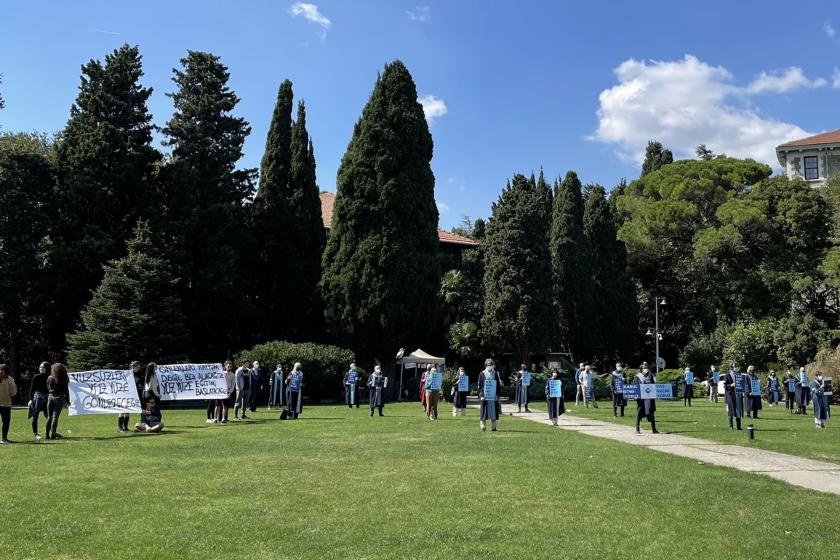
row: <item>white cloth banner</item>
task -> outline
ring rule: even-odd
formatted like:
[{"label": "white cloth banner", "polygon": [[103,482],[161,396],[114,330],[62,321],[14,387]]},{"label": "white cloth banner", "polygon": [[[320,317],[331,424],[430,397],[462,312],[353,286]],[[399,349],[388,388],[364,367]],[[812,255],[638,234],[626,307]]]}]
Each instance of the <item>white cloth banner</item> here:
[{"label": "white cloth banner", "polygon": [[132,372],[128,370],[95,370],[91,371],[68,373],[70,404],[69,415],[100,414],[141,413],[141,404]]},{"label": "white cloth banner", "polygon": [[227,385],[222,364],[217,363],[213,364],[187,364],[157,365],[156,371],[160,392],[161,401],[215,399],[225,399],[228,395]]}]

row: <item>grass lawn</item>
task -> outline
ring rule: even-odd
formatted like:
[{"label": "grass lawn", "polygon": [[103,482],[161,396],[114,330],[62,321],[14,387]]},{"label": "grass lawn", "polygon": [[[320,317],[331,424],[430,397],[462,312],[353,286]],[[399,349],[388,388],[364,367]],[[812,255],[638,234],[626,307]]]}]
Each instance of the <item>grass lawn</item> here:
[{"label": "grass lawn", "polygon": [[[770,407],[765,401],[757,419],[742,418],[742,428],[752,423],[755,428],[755,441],[746,441],[746,431],[729,431],[725,402],[721,396],[719,404],[710,403],[707,398],[693,399],[691,407],[684,407],[681,399],[674,401],[658,400],[656,414],[657,428],[661,431],[711,440],[724,443],[751,446],[774,451],[831,462],[840,463],[840,420],[829,420],[827,430],[815,429],[812,407],[808,407],[809,414],[804,416],[790,414],[783,405]],[[586,408],[582,405],[575,407],[573,399],[567,409],[572,415],[635,426],[636,402],[631,400],[625,410],[626,417],[613,419],[611,401],[599,401],[599,408]],[[545,402],[534,402],[534,410],[545,410]],[[648,421],[642,420],[642,429],[649,429]]]},{"label": "grass lawn", "polygon": [[[117,435],[114,416],[61,418],[62,441],[0,447],[4,479],[0,558],[112,558],[276,559],[280,558],[407,559],[748,558],[837,559],[840,547],[840,499],[768,479],[509,417],[502,418],[499,433],[480,433],[475,409],[465,418],[443,415],[438,422],[424,421],[418,404],[386,405],[385,418],[368,418],[367,410],[328,406],[306,407],[301,421],[276,422],[276,413],[258,412],[254,421],[206,426],[202,409],[164,412],[168,432],[161,435]],[[14,411],[12,440],[30,441],[24,410]],[[667,413],[663,413],[663,426],[669,429]],[[811,529],[814,518],[825,521]]]}]

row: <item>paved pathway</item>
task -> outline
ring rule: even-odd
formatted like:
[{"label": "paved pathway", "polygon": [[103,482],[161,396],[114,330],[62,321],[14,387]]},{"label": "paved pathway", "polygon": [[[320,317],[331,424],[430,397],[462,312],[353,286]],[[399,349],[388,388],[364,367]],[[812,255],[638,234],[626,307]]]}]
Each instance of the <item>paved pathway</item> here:
[{"label": "paved pathway", "polygon": [[[633,427],[626,426],[564,414],[558,419],[559,428],[589,435],[646,447],[656,451],[689,458],[706,463],[764,475],[795,485],[827,493],[840,494],[840,465],[758,449],[726,444],[674,434],[652,434],[646,421],[641,435],[636,434]],[[503,413],[514,412],[514,416],[550,425],[546,412],[515,413],[515,406],[503,405]]]}]

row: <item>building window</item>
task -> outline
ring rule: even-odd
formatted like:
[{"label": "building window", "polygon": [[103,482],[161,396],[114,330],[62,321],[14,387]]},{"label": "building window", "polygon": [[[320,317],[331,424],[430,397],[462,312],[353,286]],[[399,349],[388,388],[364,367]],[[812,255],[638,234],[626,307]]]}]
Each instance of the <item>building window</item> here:
[{"label": "building window", "polygon": [[804,157],[804,175],[806,180],[814,180],[819,178],[818,159],[816,156],[810,156],[808,157]]}]

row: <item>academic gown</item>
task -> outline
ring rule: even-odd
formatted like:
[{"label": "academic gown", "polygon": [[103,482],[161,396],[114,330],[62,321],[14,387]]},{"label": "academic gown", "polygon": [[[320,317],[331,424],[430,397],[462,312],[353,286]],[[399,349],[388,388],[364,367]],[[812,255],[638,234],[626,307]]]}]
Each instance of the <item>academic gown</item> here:
[{"label": "academic gown", "polygon": [[779,382],[778,378],[774,377],[768,377],[768,382],[767,399],[769,404],[775,404],[780,402],[780,389]]},{"label": "academic gown", "polygon": [[745,399],[745,408],[748,415],[752,412],[759,412],[762,408],[761,393],[756,394],[752,392],[752,381],[759,378],[757,376],[753,376],[749,374],[745,374],[745,388],[746,392]]},{"label": "academic gown", "polygon": [[[640,398],[636,400],[637,408],[637,412],[642,411],[644,416],[650,421],[650,417],[656,410],[656,399],[644,399]],[[655,376],[651,373],[646,376],[642,373],[638,373],[632,382],[636,385],[647,384],[651,384],[656,383]]]},{"label": "academic gown", "polygon": [[683,380],[683,389],[682,398],[693,398],[693,383],[689,384],[687,381],[687,377],[684,373]]},{"label": "academic gown", "polygon": [[516,375],[515,386],[515,403],[521,407],[523,405],[527,406],[528,402],[528,386],[524,385],[524,376],[522,371],[518,371]]},{"label": "academic gown", "polygon": [[[370,375],[367,385],[370,390],[370,408],[380,407],[384,406],[384,391],[385,375],[374,373]],[[422,394],[426,394],[424,390]]]},{"label": "academic gown", "polygon": [[735,376],[730,371],[724,375],[725,393],[728,414],[730,417],[739,418],[743,418],[743,403],[742,394],[736,393],[735,387],[728,386],[735,383]]},{"label": "academic gown", "polygon": [[352,405],[358,405],[359,400],[358,389],[358,373],[354,371],[349,371],[344,375],[345,399],[345,404],[349,406]]},{"label": "academic gown", "polygon": [[625,407],[627,403],[623,392],[617,392],[619,380],[623,386],[624,380],[624,375],[623,371],[613,370],[611,378],[611,387],[613,403],[613,407]]},{"label": "academic gown", "polygon": [[830,406],[828,401],[828,397],[824,393],[823,385],[819,381],[815,380],[811,384],[810,388],[813,399],[814,416],[816,420],[825,421],[830,418]]},{"label": "academic gown", "polygon": [[795,398],[798,407],[807,407],[810,403],[810,385],[807,376],[797,378]]},{"label": "academic gown", "polygon": [[485,369],[479,376],[478,383],[478,394],[480,401],[480,421],[494,420],[498,420],[500,409],[498,398],[499,391],[501,387],[501,380],[498,371],[493,371],[488,378],[496,380],[497,390],[496,400],[492,401],[484,401],[484,382],[488,377],[488,373]]},{"label": "academic gown", "polygon": [[470,391],[458,391],[459,381],[463,375],[463,377],[467,377],[467,373],[456,375],[454,387],[453,398],[453,404],[455,408],[467,408],[467,399]]},{"label": "academic gown", "polygon": [[548,379],[545,384],[545,390],[549,419],[554,419],[565,413],[565,406],[561,389],[561,396],[554,398],[550,397],[550,384]]},{"label": "academic gown", "polygon": [[302,412],[303,405],[302,392],[303,372],[299,370],[299,372],[291,374],[291,378],[288,383],[286,396],[289,410],[293,415],[294,418]]},{"label": "academic gown", "polygon": [[284,392],[284,372],[281,370],[276,370],[272,373],[271,382],[271,398],[270,403],[274,406],[282,406],[284,403],[285,390]]}]

